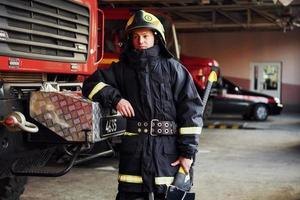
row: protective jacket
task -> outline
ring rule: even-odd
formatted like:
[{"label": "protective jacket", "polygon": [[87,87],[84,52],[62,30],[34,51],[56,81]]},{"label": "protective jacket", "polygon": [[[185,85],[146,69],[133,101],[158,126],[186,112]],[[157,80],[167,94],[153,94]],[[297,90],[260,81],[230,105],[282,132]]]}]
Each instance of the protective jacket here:
[{"label": "protective jacket", "polygon": [[145,50],[131,50],[124,52],[120,57],[120,61],[112,64],[108,69],[99,69],[84,82],[83,89],[83,94],[90,99],[94,101],[98,101],[105,105],[115,107],[121,98],[128,100],[131,104],[135,112],[135,117],[128,119],[128,124],[132,124],[132,122],[145,123],[151,123],[153,120],[158,121],[163,121],[174,122],[177,132],[173,135],[156,136],[146,129],[128,130],[122,137],[122,142],[120,152],[119,177],[119,191],[130,192],[155,192],[160,193],[165,191],[166,187],[172,183],[179,167],[173,167],[169,164],[173,162],[180,156],[188,158],[193,158],[196,153],[202,126],[202,117],[201,115],[202,103],[192,79],[190,75],[183,65],[173,58],[164,57],[160,52],[160,48],[157,44],[153,47]]}]

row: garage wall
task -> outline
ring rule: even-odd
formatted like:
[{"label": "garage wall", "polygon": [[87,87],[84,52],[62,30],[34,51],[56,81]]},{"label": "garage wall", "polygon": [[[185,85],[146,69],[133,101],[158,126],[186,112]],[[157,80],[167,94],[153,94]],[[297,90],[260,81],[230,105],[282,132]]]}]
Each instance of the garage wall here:
[{"label": "garage wall", "polygon": [[243,87],[249,89],[251,76],[250,71],[250,62],[282,62],[282,101],[285,106],[285,111],[294,110],[300,111],[300,36],[300,32],[294,31],[285,33],[281,32],[243,32],[209,33],[179,33],[179,40],[182,53],[187,55],[213,58],[217,60],[221,66],[222,74]]}]

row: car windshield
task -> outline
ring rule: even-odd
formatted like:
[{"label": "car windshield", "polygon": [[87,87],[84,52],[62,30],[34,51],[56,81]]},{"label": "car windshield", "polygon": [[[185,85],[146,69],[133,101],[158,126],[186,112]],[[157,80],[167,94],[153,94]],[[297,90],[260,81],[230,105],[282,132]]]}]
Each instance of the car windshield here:
[{"label": "car windshield", "polygon": [[239,86],[236,85],[230,81],[224,78],[222,80],[222,86],[220,86],[224,89],[227,89],[227,92],[230,93],[237,93],[239,90],[240,92],[240,90]]}]

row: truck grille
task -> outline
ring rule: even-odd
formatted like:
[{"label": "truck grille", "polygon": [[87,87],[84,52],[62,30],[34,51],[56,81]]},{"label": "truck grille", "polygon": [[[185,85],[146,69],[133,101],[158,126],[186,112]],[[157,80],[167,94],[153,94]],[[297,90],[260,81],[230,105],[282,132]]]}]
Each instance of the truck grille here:
[{"label": "truck grille", "polygon": [[65,0],[0,0],[0,55],[6,55],[20,57],[48,60],[54,61],[77,62],[83,62],[87,59],[89,39],[89,10],[85,7],[79,5]]},{"label": "truck grille", "polygon": [[0,81],[2,81],[8,83],[40,83],[44,81],[46,81],[45,75],[41,73],[29,73],[11,72],[0,72]]}]

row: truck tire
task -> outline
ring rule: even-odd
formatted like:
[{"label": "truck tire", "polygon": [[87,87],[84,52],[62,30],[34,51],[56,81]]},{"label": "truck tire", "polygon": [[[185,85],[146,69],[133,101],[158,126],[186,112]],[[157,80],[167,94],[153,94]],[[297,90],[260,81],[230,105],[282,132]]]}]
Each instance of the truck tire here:
[{"label": "truck tire", "polygon": [[27,182],[27,177],[19,176],[10,176],[12,177],[8,177],[2,178],[0,180],[0,200],[19,200],[20,197],[23,193],[25,189],[25,185]]}]

